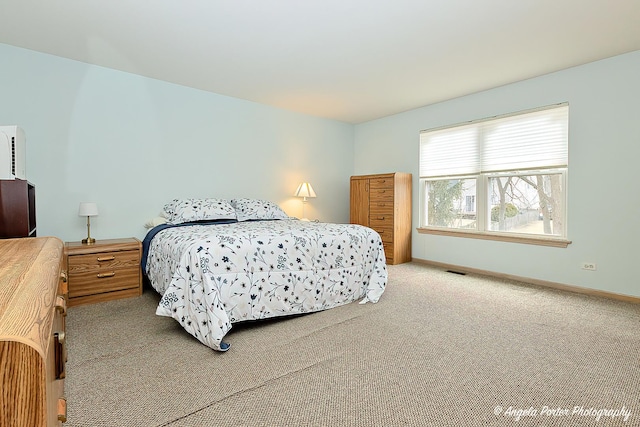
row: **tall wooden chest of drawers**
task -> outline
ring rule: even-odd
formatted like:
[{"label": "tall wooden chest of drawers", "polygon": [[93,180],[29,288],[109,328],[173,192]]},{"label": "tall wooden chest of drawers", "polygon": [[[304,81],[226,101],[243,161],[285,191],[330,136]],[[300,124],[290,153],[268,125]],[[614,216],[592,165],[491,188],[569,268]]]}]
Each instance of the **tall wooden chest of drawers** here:
[{"label": "tall wooden chest of drawers", "polygon": [[66,287],[66,275],[64,269],[63,244],[59,239],[51,237],[0,240],[0,368],[1,385],[0,398],[0,426],[15,426],[52,427],[66,421],[66,401],[63,395],[66,357],[65,343]]},{"label": "tall wooden chest of drawers", "polygon": [[137,296],[142,294],[142,282],[140,265],[142,244],[138,239],[132,238],[98,240],[92,244],[84,244],[80,242],[66,242],[65,249],[68,264],[69,282],[69,306],[106,301],[116,299]]},{"label": "tall wooden chest of drawers", "polygon": [[367,226],[378,232],[383,240],[387,264],[398,264],[411,261],[411,245],[412,175],[407,173],[391,173],[372,175],[352,176],[350,180],[350,222]]}]

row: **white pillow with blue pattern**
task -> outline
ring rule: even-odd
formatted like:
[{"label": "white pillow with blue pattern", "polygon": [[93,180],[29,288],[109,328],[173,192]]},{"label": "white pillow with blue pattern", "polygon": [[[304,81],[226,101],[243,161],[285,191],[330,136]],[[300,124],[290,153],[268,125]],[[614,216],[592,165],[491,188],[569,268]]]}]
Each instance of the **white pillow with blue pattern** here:
[{"label": "white pillow with blue pattern", "polygon": [[180,200],[181,199],[173,199],[173,200],[163,206],[161,213],[160,211],[160,216],[161,216],[167,219],[171,219],[173,215],[175,206]]},{"label": "white pillow with blue pattern", "polygon": [[193,198],[180,200],[176,199],[164,206],[163,211],[168,215],[168,222],[172,224],[179,224],[187,222],[204,221],[208,221],[224,219],[236,219],[236,212],[234,208],[227,200],[223,199],[212,198],[200,199]]},{"label": "white pillow with blue pattern", "polygon": [[241,198],[231,200],[231,204],[235,209],[236,215],[238,221],[259,220],[282,219],[289,219],[289,217],[279,206],[274,203],[269,201],[256,199]]}]

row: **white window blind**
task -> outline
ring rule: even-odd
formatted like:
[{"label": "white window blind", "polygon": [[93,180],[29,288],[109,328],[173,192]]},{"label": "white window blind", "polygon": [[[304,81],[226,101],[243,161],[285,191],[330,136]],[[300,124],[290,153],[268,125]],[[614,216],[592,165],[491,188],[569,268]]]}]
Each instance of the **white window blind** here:
[{"label": "white window blind", "polygon": [[449,129],[420,134],[420,176],[451,176],[475,174],[480,172],[481,160],[478,143],[479,138],[477,125],[465,125]]},{"label": "white window blind", "polygon": [[541,109],[534,111],[484,120],[445,129],[420,132],[420,177],[437,177],[469,175],[492,172],[564,167],[568,166],[568,105],[563,105]]}]

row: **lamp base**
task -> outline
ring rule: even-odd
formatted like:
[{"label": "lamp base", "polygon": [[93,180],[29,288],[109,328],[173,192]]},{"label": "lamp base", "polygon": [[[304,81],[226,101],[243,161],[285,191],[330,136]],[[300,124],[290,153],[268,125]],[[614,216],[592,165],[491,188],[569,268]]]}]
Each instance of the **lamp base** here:
[{"label": "lamp base", "polygon": [[90,238],[83,239],[82,242],[84,244],[92,244],[96,242],[96,239],[92,238],[88,237]]}]

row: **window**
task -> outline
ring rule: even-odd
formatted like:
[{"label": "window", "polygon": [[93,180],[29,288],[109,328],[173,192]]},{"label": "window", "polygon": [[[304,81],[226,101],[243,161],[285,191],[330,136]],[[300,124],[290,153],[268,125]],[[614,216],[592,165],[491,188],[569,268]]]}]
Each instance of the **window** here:
[{"label": "window", "polygon": [[536,239],[566,240],[566,188],[568,164],[568,104],[562,104],[525,112],[472,122],[460,125],[420,132],[420,176],[421,232],[448,231],[470,235],[521,236]]}]

